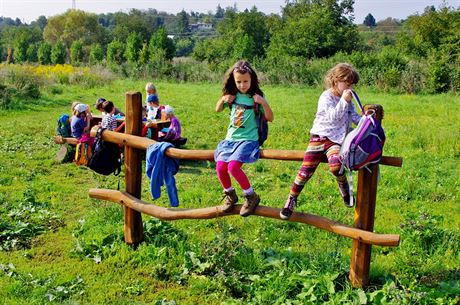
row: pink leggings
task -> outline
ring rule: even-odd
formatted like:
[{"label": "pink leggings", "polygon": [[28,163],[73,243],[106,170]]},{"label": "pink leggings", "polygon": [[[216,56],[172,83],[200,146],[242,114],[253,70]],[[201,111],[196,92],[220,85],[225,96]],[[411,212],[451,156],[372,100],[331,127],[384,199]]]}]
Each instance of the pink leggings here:
[{"label": "pink leggings", "polygon": [[229,189],[232,185],[229,173],[234,177],[243,190],[248,190],[251,186],[248,179],[246,175],[241,168],[244,163],[236,161],[231,161],[227,163],[222,161],[216,161],[216,170],[218,178],[222,185],[224,189]]}]

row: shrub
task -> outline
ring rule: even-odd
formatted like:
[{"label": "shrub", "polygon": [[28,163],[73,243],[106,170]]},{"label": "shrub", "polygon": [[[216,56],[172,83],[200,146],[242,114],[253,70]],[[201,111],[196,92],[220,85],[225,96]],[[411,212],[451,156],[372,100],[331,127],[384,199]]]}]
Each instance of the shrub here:
[{"label": "shrub", "polygon": [[37,62],[38,60],[37,54],[37,50],[38,48],[36,44],[33,44],[29,45],[26,52],[27,56],[27,61],[30,62]]},{"label": "shrub", "polygon": [[56,64],[64,64],[66,59],[66,55],[67,55],[66,49],[63,43],[59,42],[54,45],[53,46],[51,50],[51,63]]},{"label": "shrub", "polygon": [[73,41],[70,50],[70,56],[72,64],[77,65],[82,62],[83,62],[84,58],[84,55],[83,44],[81,40],[75,40],[77,41]]},{"label": "shrub", "polygon": [[51,63],[51,45],[45,42],[42,42],[39,46],[37,52],[38,62],[43,65],[46,65]]},{"label": "shrub", "polygon": [[93,64],[101,63],[104,58],[104,53],[101,45],[99,44],[93,44],[90,49],[90,63]]},{"label": "shrub", "polygon": [[0,84],[0,109],[7,110],[7,109],[11,109],[13,106],[12,96],[13,94],[13,89],[4,85]]},{"label": "shrub", "polygon": [[107,48],[107,61],[110,63],[114,64],[118,64],[118,65],[124,62],[125,58],[124,56],[125,50],[124,44],[119,41],[115,40],[110,43],[109,44]]}]

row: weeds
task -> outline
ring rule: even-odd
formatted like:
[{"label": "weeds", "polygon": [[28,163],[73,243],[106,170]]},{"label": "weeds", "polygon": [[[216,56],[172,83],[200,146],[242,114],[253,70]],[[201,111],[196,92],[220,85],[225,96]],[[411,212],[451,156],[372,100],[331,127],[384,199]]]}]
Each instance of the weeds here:
[{"label": "weeds", "polygon": [[15,249],[20,249],[29,248],[34,237],[42,234],[50,230],[55,230],[65,225],[59,216],[49,211],[51,207],[48,203],[39,202],[36,200],[34,191],[28,188],[24,193],[22,200],[12,203],[6,203],[4,208],[0,209],[0,250],[7,251]]},{"label": "weeds", "polygon": [[4,275],[13,279],[17,282],[17,288],[13,293],[20,297],[24,298],[27,297],[36,299],[38,303],[55,302],[61,303],[74,297],[83,295],[85,292],[85,284],[83,280],[80,276],[62,283],[58,283],[53,277],[39,278],[35,277],[31,274],[26,274],[18,272],[13,264],[9,263],[10,264],[0,264],[0,270]]}]

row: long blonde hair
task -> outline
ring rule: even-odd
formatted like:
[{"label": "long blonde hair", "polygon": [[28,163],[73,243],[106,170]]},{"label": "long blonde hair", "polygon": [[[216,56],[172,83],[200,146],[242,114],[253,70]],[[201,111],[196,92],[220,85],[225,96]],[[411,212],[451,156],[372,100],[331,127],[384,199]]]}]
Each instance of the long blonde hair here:
[{"label": "long blonde hair", "polygon": [[338,82],[346,82],[350,84],[354,84],[358,83],[359,79],[359,74],[351,64],[347,63],[339,63],[327,72],[325,79],[325,85],[326,89],[332,88],[335,92],[335,88]]}]

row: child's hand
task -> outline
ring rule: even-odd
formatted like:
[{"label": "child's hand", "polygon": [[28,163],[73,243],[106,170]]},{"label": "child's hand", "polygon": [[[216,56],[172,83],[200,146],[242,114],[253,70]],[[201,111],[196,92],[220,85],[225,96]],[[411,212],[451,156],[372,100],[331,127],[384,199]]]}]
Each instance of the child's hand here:
[{"label": "child's hand", "polygon": [[263,105],[262,104],[265,102],[266,102],[265,99],[261,96],[257,94],[256,93],[253,97],[255,103]]},{"label": "child's hand", "polygon": [[348,103],[350,103],[352,100],[353,95],[352,94],[352,90],[350,89],[345,89],[342,94],[342,98]]},{"label": "child's hand", "polygon": [[227,103],[231,102],[229,103],[233,102],[236,96],[234,95],[227,95],[223,96],[223,99],[224,103]]}]

